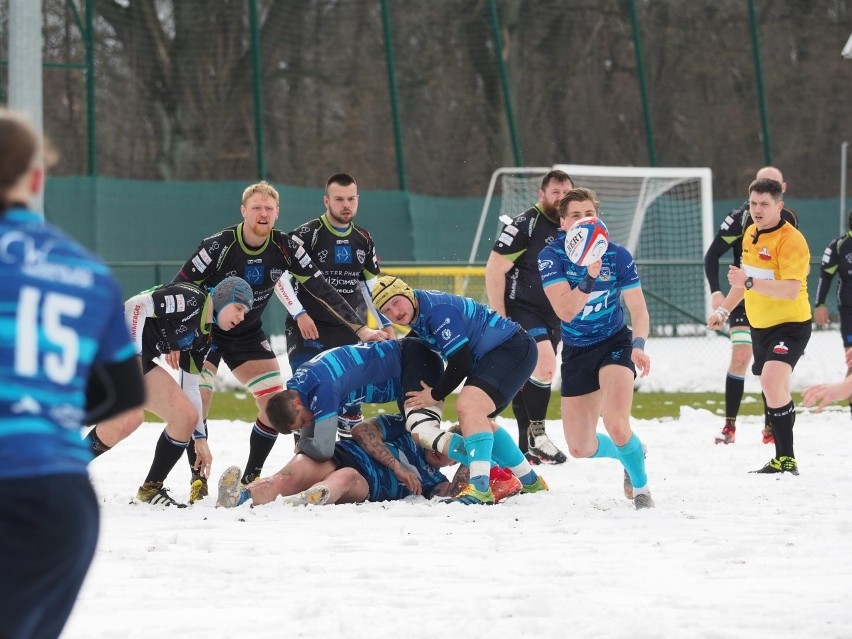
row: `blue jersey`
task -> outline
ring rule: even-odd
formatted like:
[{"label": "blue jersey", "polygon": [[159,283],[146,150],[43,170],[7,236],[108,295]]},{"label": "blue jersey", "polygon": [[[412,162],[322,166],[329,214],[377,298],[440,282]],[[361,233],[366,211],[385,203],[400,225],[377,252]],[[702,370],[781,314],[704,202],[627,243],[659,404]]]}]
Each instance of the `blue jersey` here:
[{"label": "blue jersey", "polygon": [[6,479],[66,473],[85,474],[92,454],[80,434],[85,408],[87,383],[92,364],[111,364],[126,361],[136,354],[125,320],[121,290],[105,265],[59,230],[47,225],[33,212],[13,208],[0,217],[0,408],[0,479]]},{"label": "blue jersey", "polygon": [[[624,247],[611,242],[602,258],[602,267],[586,305],[570,322],[561,322],[562,342],[568,346],[583,347],[595,344],[615,334],[625,326],[624,312],[621,303],[621,291],[641,286],[634,259]],[[559,282],[567,282],[573,289],[583,280],[588,268],[573,264],[564,251],[565,231],[543,249],[539,256],[539,268],[544,288]]]},{"label": "blue jersey", "polygon": [[386,341],[342,346],[323,352],[299,367],[287,383],[287,388],[298,392],[304,406],[313,413],[315,424],[332,417],[336,421],[339,409],[363,403],[384,403],[397,400],[401,394],[402,350],[399,340]]},{"label": "blue jersey", "polygon": [[470,344],[474,365],[481,358],[511,338],[520,328],[519,324],[501,316],[487,306],[469,298],[440,292],[417,289],[414,293],[419,305],[419,309],[415,320],[410,326],[416,333],[418,337],[425,341],[446,359],[466,344]]},{"label": "blue jersey", "polygon": [[[417,445],[405,427],[404,419],[401,414],[379,415],[378,424],[388,449],[407,469],[415,471],[419,475],[424,496],[429,498],[436,487],[448,480],[439,469],[427,463],[422,448]],[[347,439],[336,442],[335,447],[345,452],[369,485],[368,501],[385,501],[402,499],[412,494],[396,477],[390,469],[373,458],[354,440]]]}]

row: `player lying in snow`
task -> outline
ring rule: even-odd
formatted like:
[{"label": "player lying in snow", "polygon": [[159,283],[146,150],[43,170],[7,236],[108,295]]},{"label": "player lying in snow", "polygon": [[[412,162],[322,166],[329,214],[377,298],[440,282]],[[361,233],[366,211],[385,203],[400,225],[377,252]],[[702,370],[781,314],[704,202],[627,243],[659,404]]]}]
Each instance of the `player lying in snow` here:
[{"label": "player lying in snow", "polygon": [[[282,469],[270,477],[257,480],[243,488],[239,484],[241,468],[234,466],[226,470],[220,479],[217,506],[234,507],[251,500],[253,506],[270,503],[280,495],[287,497],[286,502],[293,505],[348,503],[400,500],[414,494],[421,495],[429,499],[435,496],[449,497],[458,493],[467,477],[466,467],[460,467],[451,483],[438,469],[458,463],[441,453],[420,447],[405,427],[405,418],[399,414],[379,416],[354,425],[351,438],[336,442],[333,457],[327,461],[317,461],[299,453]],[[495,466],[491,486],[497,500],[516,494],[522,490],[521,482],[510,473]]]}]

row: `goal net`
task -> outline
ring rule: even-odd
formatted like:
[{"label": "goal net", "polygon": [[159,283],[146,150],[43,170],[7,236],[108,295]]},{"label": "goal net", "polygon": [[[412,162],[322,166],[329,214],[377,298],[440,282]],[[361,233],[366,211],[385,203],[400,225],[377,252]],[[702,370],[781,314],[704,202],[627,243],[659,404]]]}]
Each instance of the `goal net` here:
[{"label": "goal net", "polygon": [[[550,167],[500,168],[492,175],[470,257],[471,262],[488,249],[506,222],[537,202],[542,177],[551,169],[563,170],[571,176],[575,185],[594,189],[601,204],[601,218],[607,225],[612,240],[626,247],[637,261],[654,333],[672,335],[702,333],[709,306],[703,271],[703,256],[713,237],[712,176],[710,168],[660,168],[557,165]],[[486,237],[485,228],[493,230],[493,237]]]}]

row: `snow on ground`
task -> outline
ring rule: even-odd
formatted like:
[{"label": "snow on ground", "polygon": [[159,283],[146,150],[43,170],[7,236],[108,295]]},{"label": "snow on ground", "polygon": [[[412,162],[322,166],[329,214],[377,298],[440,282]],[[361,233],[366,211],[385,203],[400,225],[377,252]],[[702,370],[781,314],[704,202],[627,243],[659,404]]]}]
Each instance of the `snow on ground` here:
[{"label": "snow on ground", "polygon": [[[852,510],[848,507],[852,484],[847,455],[852,437],[848,408],[839,407],[821,414],[800,411],[795,430],[800,477],[748,475],[771,458],[773,449],[760,443],[761,418],[741,418],[737,444],[725,447],[712,444],[722,422],[712,411],[683,408],[676,420],[635,420],[635,430],[648,447],[648,471],[657,509],[637,513],[621,493],[621,469],[614,460],[575,460],[541,470],[551,487],[549,493],[514,497],[494,507],[462,507],[413,498],[395,503],[293,508],[279,502],[258,508],[214,509],[212,498],[184,510],[160,509],[128,504],[147,471],[162,424],[145,424],[130,438],[92,464],[91,473],[102,503],[102,530],[96,558],[63,637],[69,639],[176,637],[209,639],[301,637],[320,638],[550,637],[640,638],[681,637],[761,639],[778,636],[852,638]],[[244,464],[248,452],[249,422],[213,421],[210,426],[215,478],[230,464]],[[699,373],[690,379],[691,362],[667,362],[659,339],[652,377],[664,388],[678,388],[685,380],[698,388]],[[825,363],[797,370],[797,383],[834,380],[843,374]],[[167,483],[176,499],[187,499],[189,467],[181,461]],[[266,466],[268,473],[282,466],[292,454],[292,439],[281,437]],[[704,371],[710,389],[720,389],[728,355],[723,351],[721,370]],[[546,424],[552,439],[565,449],[559,421]],[[500,417],[501,424],[516,435],[515,421]]]}]

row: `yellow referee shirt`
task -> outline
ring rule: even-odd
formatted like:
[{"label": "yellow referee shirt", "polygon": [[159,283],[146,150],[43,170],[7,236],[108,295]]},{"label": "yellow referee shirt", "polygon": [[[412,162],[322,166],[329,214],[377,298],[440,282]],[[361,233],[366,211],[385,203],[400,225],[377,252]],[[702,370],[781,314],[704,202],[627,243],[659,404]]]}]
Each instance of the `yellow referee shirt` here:
[{"label": "yellow referee shirt", "polygon": [[746,290],[744,299],[749,323],[756,328],[766,328],[789,322],[804,322],[812,318],[807,289],[810,255],[807,243],[803,235],[789,223],[783,221],[778,227],[760,233],[754,224],[747,228],[742,241],[742,267],[747,275],[757,280],[800,280],[802,285],[796,298],[791,300],[765,296],[752,290]]}]

